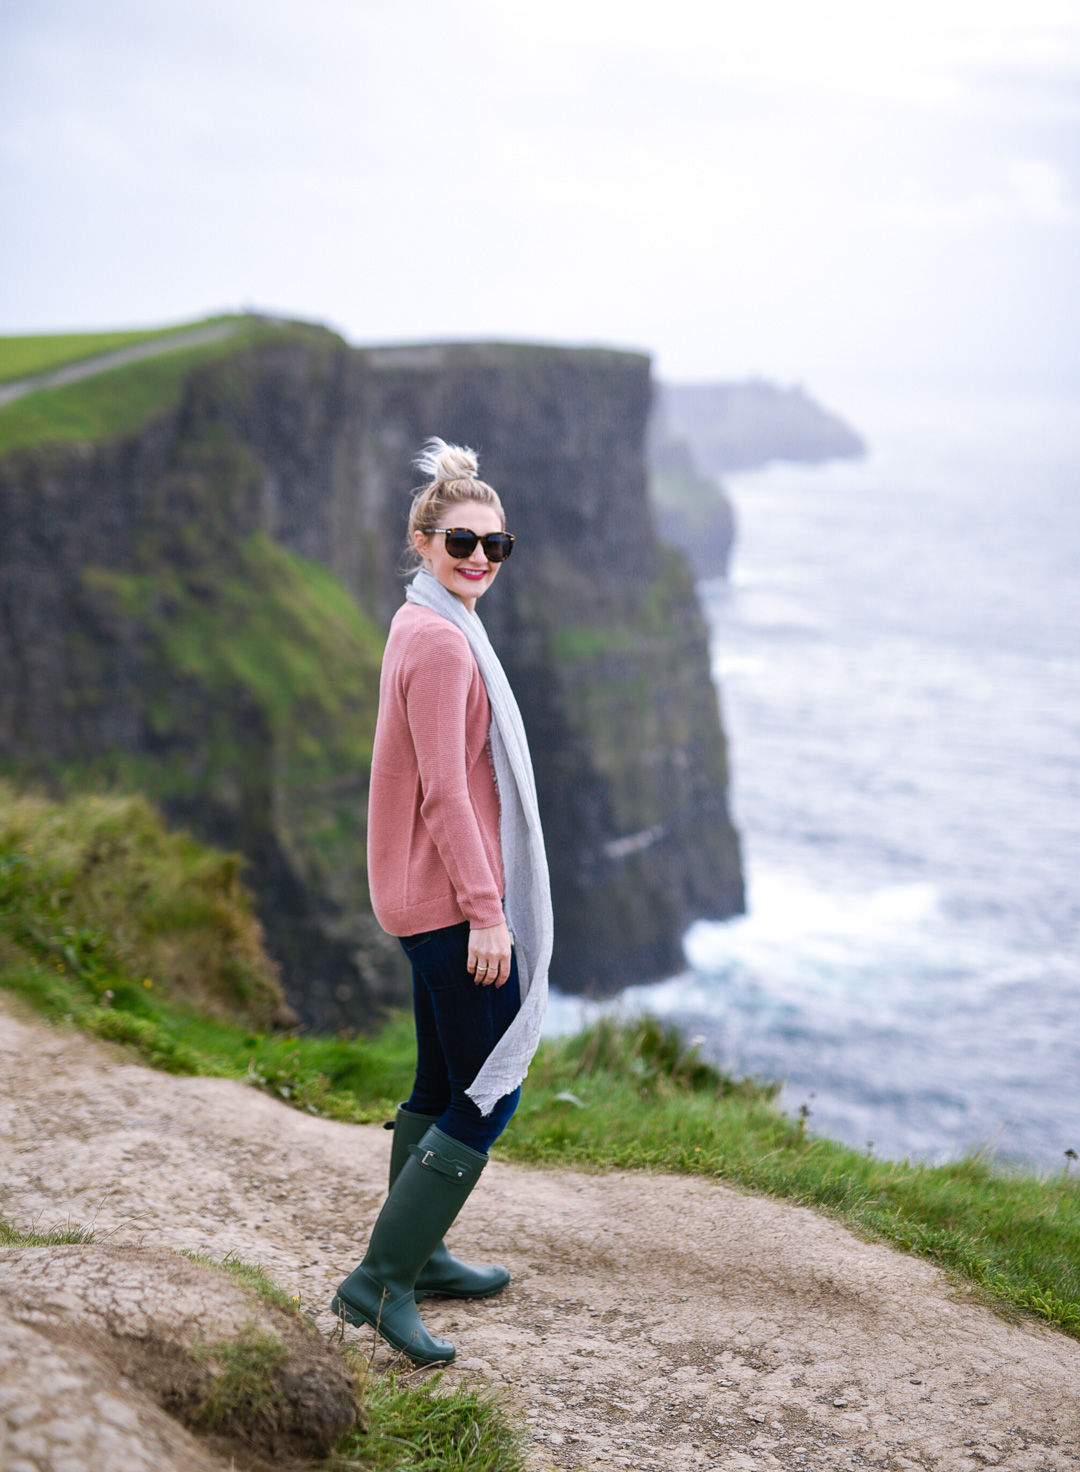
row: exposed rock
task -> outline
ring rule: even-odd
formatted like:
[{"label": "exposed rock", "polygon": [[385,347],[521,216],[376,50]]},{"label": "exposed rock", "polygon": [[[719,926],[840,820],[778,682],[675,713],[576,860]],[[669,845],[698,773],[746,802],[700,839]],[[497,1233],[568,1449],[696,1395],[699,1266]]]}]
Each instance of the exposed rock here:
[{"label": "exposed rock", "polygon": [[71,1245],[0,1249],[0,1301],[6,1328],[0,1351],[0,1465],[10,1472],[50,1472],[77,1466],[107,1472],[143,1468],[209,1469],[223,1467],[222,1455],[255,1466],[328,1454],[355,1419],[355,1386],[340,1354],[295,1314],[269,1304],[219,1270],[207,1268],[171,1251],[134,1246]]},{"label": "exposed rock", "polygon": [[111,1472],[221,1472],[228,1464],[200,1444],[191,1433],[135,1389],[119,1384],[113,1368],[75,1341],[51,1337],[28,1324],[8,1322],[0,1339],[0,1464],[9,1472],[65,1472],[72,1468]]},{"label": "exposed rock", "polygon": [[688,558],[696,577],[701,579],[726,576],[735,536],[734,511],[721,483],[700,470],[687,443],[671,436],[664,438],[659,428],[650,438],[650,493],[658,531],[662,539],[678,549]]},{"label": "exposed rock", "polygon": [[[726,750],[711,676],[707,633],[686,563],[657,540],[649,512],[644,444],[650,398],[649,360],[634,354],[499,344],[371,350],[363,354],[372,475],[387,489],[389,538],[403,534],[410,454],[432,427],[481,451],[481,470],[503,494],[518,541],[512,560],[480,607],[518,697],[531,744],[551,865],[557,929],[551,979],[569,993],[608,993],[682,968],[681,935],[692,919],[741,912],[743,891],[737,839],[728,815]],[[384,618],[399,604],[400,584],[383,557]]]}]

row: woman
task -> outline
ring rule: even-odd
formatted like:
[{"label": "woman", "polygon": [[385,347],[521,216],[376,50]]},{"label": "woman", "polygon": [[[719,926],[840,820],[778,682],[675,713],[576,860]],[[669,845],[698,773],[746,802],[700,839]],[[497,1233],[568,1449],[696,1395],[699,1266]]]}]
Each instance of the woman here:
[{"label": "woman", "polygon": [[399,938],[412,966],[418,1066],[412,1094],[395,1119],[388,1195],[363,1260],[339,1287],[332,1310],[352,1323],[371,1325],[394,1347],[420,1362],[449,1361],[455,1346],[428,1333],[415,1306],[425,1293],[482,1298],[505,1288],[511,1276],[503,1266],[471,1267],[453,1258],[442,1240],[480,1176],[492,1145],[513,1114],[542,1026],[553,932],[548,876],[531,763],[519,710],[475,609],[513,548],[500,499],[479,477],[475,452],[433,438],[415,463],[431,480],[413,496],[408,545],[420,566],[391,625],[383,662],[369,801],[368,860],[372,906],[382,927]]}]

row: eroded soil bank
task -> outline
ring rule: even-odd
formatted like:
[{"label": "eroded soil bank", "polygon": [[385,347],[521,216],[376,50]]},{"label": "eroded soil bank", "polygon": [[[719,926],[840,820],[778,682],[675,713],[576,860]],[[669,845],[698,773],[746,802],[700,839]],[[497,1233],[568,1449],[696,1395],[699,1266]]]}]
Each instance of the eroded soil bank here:
[{"label": "eroded soil bank", "polygon": [[[447,1376],[496,1381],[530,1427],[536,1468],[720,1469],[818,1467],[1067,1469],[1080,1462],[1080,1344],[1046,1327],[1007,1324],[958,1290],[934,1267],[867,1243],[805,1209],[745,1195],[702,1179],[534,1171],[495,1162],[486,1173],[449,1240],[463,1256],[506,1262],[515,1280],[499,1298],[474,1304],[429,1300],[422,1311],[435,1332],[455,1339],[459,1356]],[[257,1262],[333,1327],[326,1305],[338,1281],[354,1265],[383,1196],[389,1135],[301,1114],[239,1083],[167,1076],[125,1062],[98,1043],[20,1018],[0,1001],[0,1213],[19,1225],[78,1222],[114,1243],[138,1241]]]}]

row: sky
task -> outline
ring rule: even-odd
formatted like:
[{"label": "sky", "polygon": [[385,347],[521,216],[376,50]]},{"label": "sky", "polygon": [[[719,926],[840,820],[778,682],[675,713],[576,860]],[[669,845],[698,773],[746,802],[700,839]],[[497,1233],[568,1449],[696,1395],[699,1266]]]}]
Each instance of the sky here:
[{"label": "sky", "polygon": [[812,385],[860,377],[1060,384],[1080,382],[1080,0],[649,0],[302,0],[173,0],[0,0],[0,333],[153,325],[246,307],[326,321],[355,342],[488,338],[610,344],[653,352],[661,375],[683,381],[758,375]]}]

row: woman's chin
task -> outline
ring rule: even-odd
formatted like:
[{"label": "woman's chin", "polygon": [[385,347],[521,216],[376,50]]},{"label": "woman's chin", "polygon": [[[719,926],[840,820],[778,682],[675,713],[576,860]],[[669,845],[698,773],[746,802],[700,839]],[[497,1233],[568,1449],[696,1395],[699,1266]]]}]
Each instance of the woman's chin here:
[{"label": "woman's chin", "polygon": [[465,597],[474,597],[483,592],[490,583],[490,578],[486,572],[475,578],[463,573],[456,573],[453,582],[454,591]]}]

